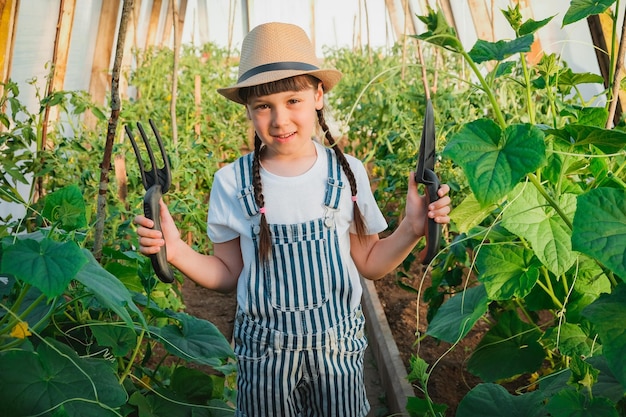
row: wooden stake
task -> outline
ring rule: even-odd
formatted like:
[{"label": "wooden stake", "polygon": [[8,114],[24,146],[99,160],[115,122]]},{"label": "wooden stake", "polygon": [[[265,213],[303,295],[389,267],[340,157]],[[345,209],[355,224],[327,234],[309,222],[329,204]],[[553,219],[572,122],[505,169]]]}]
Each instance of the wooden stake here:
[{"label": "wooden stake", "polygon": [[[89,93],[94,103],[99,106],[105,104],[107,91],[110,89],[110,74],[109,69],[115,37],[115,31],[117,24],[120,5],[120,0],[107,0],[102,2],[99,21],[94,54],[92,61],[92,65],[89,89]],[[94,129],[96,125],[97,120],[90,111],[86,112],[84,121],[88,129]]]},{"label": "wooden stake", "polygon": [[[54,92],[63,90],[65,76],[67,68],[67,63],[69,52],[76,0],[61,0],[52,60],[52,73],[48,85],[46,97],[50,95]],[[55,121],[58,119],[58,108],[46,106],[42,126],[42,145],[41,149],[51,149],[55,144],[49,143],[47,135],[50,120]]]},{"label": "wooden stake", "polygon": [[118,34],[115,58],[112,71],[111,94],[111,116],[109,119],[102,163],[101,164],[100,180],[97,201],[97,214],[94,237],[94,245],[93,252],[94,256],[97,260],[101,259],[102,255],[104,223],[106,217],[106,195],[108,191],[109,175],[111,164],[112,150],[116,133],[120,110],[119,81],[128,21],[131,16],[133,8],[134,0],[124,0],[122,14]]},{"label": "wooden stake", "polygon": [[145,47],[147,49],[150,47],[155,45],[155,42],[160,18],[160,14],[162,7],[162,0],[154,0],[152,5],[147,33]]},{"label": "wooden stake", "polygon": [[[7,82],[9,78],[12,60],[15,34],[17,17],[17,13],[19,8],[19,0],[0,0],[0,82]],[[0,85],[0,96],[3,92],[3,87]]]}]

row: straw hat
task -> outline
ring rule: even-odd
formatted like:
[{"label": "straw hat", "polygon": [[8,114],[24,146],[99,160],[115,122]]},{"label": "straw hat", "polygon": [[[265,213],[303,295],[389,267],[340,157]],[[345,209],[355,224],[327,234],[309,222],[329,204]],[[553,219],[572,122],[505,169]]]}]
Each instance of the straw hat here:
[{"label": "straw hat", "polygon": [[313,46],[303,29],[293,24],[272,22],[260,25],[249,32],[244,39],[242,45],[237,84],[216,90],[225,97],[233,101],[244,104],[238,94],[240,88],[253,86],[299,75],[309,74],[321,80],[325,91],[330,90],[340,79],[342,75],[340,71],[333,69],[321,69]]}]

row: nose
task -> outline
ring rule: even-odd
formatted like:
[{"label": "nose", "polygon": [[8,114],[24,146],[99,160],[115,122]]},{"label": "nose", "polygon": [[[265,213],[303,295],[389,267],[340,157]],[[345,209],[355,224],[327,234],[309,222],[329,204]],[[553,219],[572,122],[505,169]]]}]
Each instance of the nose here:
[{"label": "nose", "polygon": [[286,108],[280,106],[276,106],[273,110],[272,115],[272,125],[277,127],[280,126],[284,125],[288,120],[288,113]]}]

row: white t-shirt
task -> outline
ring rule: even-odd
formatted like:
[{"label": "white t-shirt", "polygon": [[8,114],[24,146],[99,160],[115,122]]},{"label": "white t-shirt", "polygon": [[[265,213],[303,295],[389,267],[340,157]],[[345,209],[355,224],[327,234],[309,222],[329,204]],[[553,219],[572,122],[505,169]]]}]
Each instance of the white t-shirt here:
[{"label": "white t-shirt", "polygon": [[[284,177],[273,174],[261,168],[261,176],[267,221],[271,224],[296,224],[324,217],[325,210],[324,199],[328,177],[328,160],[325,146],[315,141],[317,153],[317,160],[311,168],[301,175],[293,177]],[[244,215],[238,196],[241,187],[237,182],[234,162],[218,170],[215,176],[210,196],[207,229],[210,240],[215,243],[223,243],[239,237],[244,265],[238,282],[237,297],[240,306],[245,306],[247,298],[247,283],[245,282],[255,255],[254,246],[251,237],[251,221]],[[350,255],[350,231],[355,232],[352,224],[353,214],[353,206],[349,184],[342,169],[341,178],[345,186],[341,193],[338,213],[334,215],[342,258],[346,261],[353,289],[351,304],[353,308],[359,305],[362,293],[358,271]],[[358,197],[357,202],[365,220],[367,234],[377,234],[387,229],[387,224],[373,196],[367,173],[361,161],[349,155],[345,155],[356,178]]]}]

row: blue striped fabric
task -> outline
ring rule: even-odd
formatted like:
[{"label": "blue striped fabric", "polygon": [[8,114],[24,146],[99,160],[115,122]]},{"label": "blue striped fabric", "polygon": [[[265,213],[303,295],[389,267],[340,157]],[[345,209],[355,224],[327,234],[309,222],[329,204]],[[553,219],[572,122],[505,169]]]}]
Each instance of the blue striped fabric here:
[{"label": "blue striped fabric", "polygon": [[[369,409],[363,382],[363,353],[368,343],[364,333],[364,320],[361,310],[351,311],[350,300],[352,285],[341,257],[338,237],[333,221],[344,186],[341,180],[341,168],[333,151],[327,150],[329,161],[328,178],[324,200],[326,217],[298,224],[270,224],[272,243],[271,256],[266,260],[256,258],[247,277],[248,305],[239,308],[235,325],[235,352],[238,358],[238,391],[236,416],[280,417],[364,417]],[[239,198],[244,210],[251,220],[252,237],[258,255],[258,209],[251,184],[252,154],[241,158],[237,164],[237,176],[240,189]]]}]

